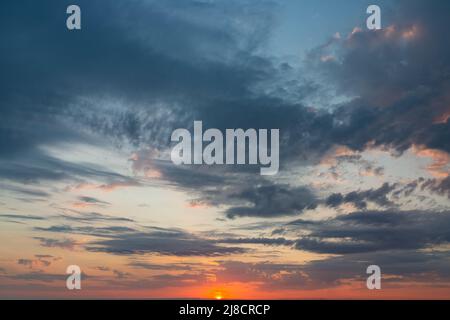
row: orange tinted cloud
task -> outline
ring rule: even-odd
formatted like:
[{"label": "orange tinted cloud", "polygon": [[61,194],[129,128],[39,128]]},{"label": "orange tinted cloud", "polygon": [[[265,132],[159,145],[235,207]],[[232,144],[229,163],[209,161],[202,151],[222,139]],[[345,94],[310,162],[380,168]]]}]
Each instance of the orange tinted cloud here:
[{"label": "orange tinted cloud", "polygon": [[414,25],[410,27],[404,30],[403,30],[401,34],[403,38],[409,40],[417,37],[419,33],[419,29],[417,25]]},{"label": "orange tinted cloud", "polygon": [[188,206],[190,208],[197,209],[204,208],[208,208],[209,206],[203,202],[198,200],[191,200],[193,201],[189,201]]},{"label": "orange tinted cloud", "polygon": [[345,146],[336,146],[321,160],[320,164],[324,165],[335,166],[337,163],[337,159],[341,157],[358,155],[356,154],[358,153]]},{"label": "orange tinted cloud", "polygon": [[432,161],[432,163],[426,167],[429,173],[437,178],[445,178],[449,176],[448,170],[448,166],[450,163],[450,155],[443,151],[434,149],[430,149],[424,146],[418,145],[413,145],[412,150],[414,154],[420,157],[430,158]]}]

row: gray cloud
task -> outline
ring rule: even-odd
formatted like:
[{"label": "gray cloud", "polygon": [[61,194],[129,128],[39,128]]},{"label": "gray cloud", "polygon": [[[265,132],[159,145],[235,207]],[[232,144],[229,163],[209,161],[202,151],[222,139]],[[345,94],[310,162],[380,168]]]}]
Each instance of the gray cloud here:
[{"label": "gray cloud", "polygon": [[102,206],[106,205],[110,205],[110,203],[103,201],[93,197],[82,196],[77,199],[82,203],[94,205],[98,205]]},{"label": "gray cloud", "polygon": [[52,195],[47,192],[43,191],[34,189],[26,188],[15,186],[5,184],[1,184],[1,186],[2,190],[9,191],[21,194],[27,196],[39,198],[47,198],[51,196]]},{"label": "gray cloud", "polygon": [[300,227],[311,232],[297,241],[295,246],[297,249],[321,253],[341,254],[362,253],[391,250],[412,250],[430,248],[437,245],[447,244],[450,240],[449,228],[450,223],[449,212],[431,212],[386,210],[388,211],[374,211],[356,212],[320,222],[306,223],[300,220],[290,224],[295,228]]},{"label": "gray cloud", "polygon": [[0,218],[6,219],[19,220],[44,220],[44,218],[39,216],[24,215],[16,214],[2,214],[1,213]]},{"label": "gray cloud", "polygon": [[193,270],[194,266],[193,265],[185,264],[163,264],[149,263],[141,261],[134,261],[128,264],[128,265],[132,267],[137,269],[154,270],[178,271],[189,271]]},{"label": "gray cloud", "polygon": [[64,283],[64,280],[65,282],[67,276],[64,274],[55,274],[39,272],[33,272],[29,273],[19,274],[8,276],[9,278],[17,280],[36,281],[43,282],[47,283],[56,282],[56,281]]},{"label": "gray cloud", "polygon": [[[194,99],[204,104],[208,99],[248,93],[248,84],[262,77],[264,72],[264,66],[270,64],[263,59],[252,56],[252,52],[266,36],[264,26],[270,23],[270,6],[262,3],[257,6],[247,6],[247,10],[242,11],[242,5],[234,2],[208,3],[199,4],[189,1],[182,3],[147,1],[105,3],[101,1],[79,1],[79,5],[90,12],[82,18],[87,31],[73,35],[64,28],[64,17],[57,13],[65,12],[65,4],[44,2],[37,9],[31,1],[25,1],[20,5],[13,3],[4,4],[1,18],[14,32],[3,34],[10,44],[1,62],[3,73],[0,79],[4,93],[2,103],[5,119],[11,120],[3,123],[0,147],[7,146],[13,140],[18,152],[31,149],[38,143],[51,143],[63,141],[83,140],[84,134],[75,126],[65,126],[76,117],[94,130],[118,137],[127,136],[132,143],[139,143],[142,136],[149,143],[165,125],[158,125],[159,120],[157,114],[148,118],[141,110],[110,110],[107,119],[98,108],[92,109],[88,98],[80,102],[79,97],[95,98],[102,94],[128,100],[130,106],[145,102],[147,114],[157,113],[160,108],[151,106],[161,101],[167,102],[167,107],[178,101],[191,105]],[[252,28],[241,29],[237,21],[244,21]],[[223,19],[222,13],[225,9],[234,19]],[[33,55],[15,55],[19,47],[22,52],[33,52]],[[31,134],[32,130],[45,121],[47,125]],[[221,19],[211,23],[210,18],[221,15]],[[23,114],[32,114],[35,118],[23,119]],[[106,12],[115,19],[104,19]],[[61,57],[69,58],[72,63],[66,63]],[[16,32],[24,34],[24,38],[15,36]],[[231,59],[233,63],[222,62],[225,58]],[[28,99],[17,99],[21,94]],[[5,108],[14,103],[16,108]],[[109,52],[106,59],[103,52]],[[89,108],[83,109],[83,102]],[[169,141],[166,135],[163,142]],[[240,63],[234,63],[238,57]]]},{"label": "gray cloud", "polygon": [[242,200],[250,203],[250,206],[238,206],[232,207],[226,210],[227,217],[232,218],[240,216],[245,216],[268,217],[299,214],[305,209],[314,209],[316,205],[314,196],[310,190],[304,187],[296,188],[290,188],[286,186],[278,185],[267,185],[269,186],[256,187],[244,189],[228,195],[228,200]]},{"label": "gray cloud", "polygon": [[251,170],[237,170],[203,166],[193,167],[177,166],[164,161],[153,161],[144,158],[135,161],[134,168],[140,170],[156,169],[162,173],[162,179],[167,180],[170,185],[188,192],[194,196],[193,203],[228,207],[223,211],[228,218],[245,217],[274,217],[296,215],[307,209],[313,209],[320,203],[314,193],[306,186],[298,187],[272,182],[259,176],[259,174],[254,175]]},{"label": "gray cloud", "polygon": [[22,258],[17,260],[17,264],[25,266],[30,268],[31,269],[39,269],[51,266],[52,261],[48,259],[53,257],[51,256],[42,256],[36,255],[36,259],[26,259]]},{"label": "gray cloud", "polygon": [[244,252],[247,250],[236,247],[230,247],[218,246],[212,240],[203,239],[191,234],[174,230],[166,232],[157,231],[144,233],[127,233],[115,235],[111,235],[109,239],[100,240],[91,242],[86,246],[86,250],[97,252],[104,252],[123,255],[137,254],[156,253],[165,255],[186,256],[218,256]]},{"label": "gray cloud", "polygon": [[122,222],[134,222],[134,220],[129,218],[121,217],[117,217],[103,214],[95,212],[77,212],[77,215],[73,215],[63,214],[59,215],[58,217],[71,221],[82,222],[89,223],[95,221],[101,221]]},{"label": "gray cloud", "polygon": [[[81,234],[99,237],[100,239],[88,242],[84,247],[87,251],[101,252],[105,252],[113,254],[126,255],[153,253],[168,255],[183,256],[215,256],[226,255],[234,253],[242,253],[248,250],[242,248],[222,246],[218,245],[216,241],[194,235],[179,229],[171,229],[155,227],[146,227],[139,230],[122,226],[94,227],[87,226],[83,227],[79,227],[64,225],[57,225],[45,228],[37,227],[34,230],[53,233],[74,234]],[[79,244],[74,241],[69,239],[59,240],[48,238],[34,238],[41,241],[41,245],[45,246],[58,247],[72,249]]]},{"label": "gray cloud", "polygon": [[79,234],[103,237],[120,233],[129,233],[136,232],[136,230],[132,228],[123,226],[114,226],[100,227],[86,226],[80,227],[65,225],[55,225],[48,227],[35,227],[34,230],[39,231],[58,233],[64,233]]},{"label": "gray cloud", "polygon": [[365,209],[367,206],[367,202],[371,202],[376,204],[382,207],[394,206],[394,203],[388,199],[388,195],[397,188],[397,185],[395,184],[384,183],[380,188],[376,189],[371,189],[364,191],[354,191],[347,194],[343,195],[339,193],[333,194],[327,198],[325,202],[327,206],[333,207],[337,207],[345,203],[351,203],[355,205],[358,209]]},{"label": "gray cloud", "polygon": [[41,237],[34,237],[34,239],[39,240],[41,246],[46,247],[55,248],[59,248],[69,250],[74,250],[75,248],[78,244],[78,242],[72,239],[64,238],[66,239],[56,239]]},{"label": "gray cloud", "polygon": [[[378,32],[362,31],[340,39],[334,39],[326,45],[312,51],[309,58],[309,63],[318,65],[316,71],[325,76],[326,80],[337,88],[338,92],[357,97],[349,103],[345,103],[334,112],[334,125],[332,129],[332,141],[359,150],[363,150],[370,141],[374,146],[387,145],[402,153],[414,144],[442,150],[449,151],[448,139],[450,131],[447,119],[438,120],[448,111],[449,98],[447,94],[450,85],[448,76],[450,47],[445,38],[445,32],[448,28],[448,12],[450,8],[448,3],[415,1],[399,1],[395,6],[394,26],[390,28],[386,27]],[[329,59],[325,62],[321,61],[321,57],[332,54],[335,59]]]},{"label": "gray cloud", "polygon": [[283,238],[225,238],[227,239],[223,239],[217,240],[218,243],[231,244],[257,244],[273,246],[290,246],[296,243],[295,242],[294,240],[290,240]]},{"label": "gray cloud", "polygon": [[440,195],[445,196],[450,199],[450,176],[446,178],[441,180],[434,179],[430,179],[426,180],[425,179],[421,179],[415,182],[414,187],[416,188],[420,185],[421,190],[428,190],[432,192],[436,193]]},{"label": "gray cloud", "polygon": [[114,269],[113,272],[114,276],[118,279],[123,279],[128,278],[131,274],[129,273]]}]

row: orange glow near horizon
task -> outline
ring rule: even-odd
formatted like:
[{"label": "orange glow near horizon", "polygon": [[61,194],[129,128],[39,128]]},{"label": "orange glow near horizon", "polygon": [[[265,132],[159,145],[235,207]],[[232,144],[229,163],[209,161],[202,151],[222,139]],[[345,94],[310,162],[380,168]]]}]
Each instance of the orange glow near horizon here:
[{"label": "orange glow near horizon", "polygon": [[221,288],[219,289],[215,288],[210,290],[209,290],[205,297],[206,299],[221,300],[229,298],[229,294],[225,292],[225,290]]}]

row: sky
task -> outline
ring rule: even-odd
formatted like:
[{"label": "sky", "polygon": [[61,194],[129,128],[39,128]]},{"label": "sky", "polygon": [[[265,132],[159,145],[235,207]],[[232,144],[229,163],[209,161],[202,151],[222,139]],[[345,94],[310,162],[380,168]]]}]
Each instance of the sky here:
[{"label": "sky", "polygon": [[[391,1],[271,0],[140,0],[90,1],[13,0],[0,3],[0,298],[68,298],[333,299],[450,299],[450,78],[450,1],[400,0]],[[274,176],[260,176],[258,167],[247,165],[175,165],[170,159],[172,131],[180,127],[192,130],[194,121],[202,121],[204,128],[280,129],[280,171]],[[76,264],[82,271],[81,291],[66,289],[66,268]],[[73,3],[81,8],[81,30],[66,29],[66,8]],[[367,30],[367,7],[373,3],[381,7],[382,29]],[[369,290],[366,285],[369,265],[379,265],[382,275],[382,290]]]}]

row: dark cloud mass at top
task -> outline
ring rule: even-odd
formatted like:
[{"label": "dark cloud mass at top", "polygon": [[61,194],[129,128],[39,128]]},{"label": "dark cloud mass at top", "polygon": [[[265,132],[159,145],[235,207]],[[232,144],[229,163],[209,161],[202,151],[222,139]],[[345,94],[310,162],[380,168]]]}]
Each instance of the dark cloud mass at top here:
[{"label": "dark cloud mass at top", "polygon": [[[23,166],[16,179],[63,178],[66,172],[45,172],[51,164],[45,163],[33,172],[25,159],[43,157],[40,145],[87,140],[94,143],[88,132],[93,132],[143,147],[167,148],[171,130],[177,127],[189,127],[194,119],[202,119],[207,127],[228,128],[281,128],[281,157],[284,168],[290,159],[313,159],[337,143],[361,150],[370,142],[376,145],[388,145],[402,152],[413,144],[423,144],[431,148],[448,150],[449,127],[446,121],[436,122],[448,110],[449,46],[445,39],[447,3],[442,2],[400,1],[397,6],[394,28],[374,32],[357,32],[348,38],[336,39],[325,46],[312,50],[307,59],[311,66],[315,65],[323,81],[356,98],[331,112],[312,112],[302,104],[267,95],[252,89],[283,68],[272,59],[258,54],[258,50],[268,39],[276,11],[276,5],[262,2],[256,5],[235,2],[197,2],[117,1],[109,4],[99,1],[79,2],[89,8],[83,19],[84,32],[70,33],[59,27],[65,17],[57,14],[65,8],[65,2],[44,1],[38,7],[31,0],[3,3],[2,23],[16,31],[3,35],[6,44],[2,49],[1,104],[3,119],[1,126],[2,176],[15,179],[5,170],[13,165],[7,160],[13,157],[15,166]],[[322,63],[320,58],[331,50],[336,53],[335,59]],[[417,32],[417,38],[405,39],[407,32]],[[235,21],[245,21],[246,29]],[[213,18],[221,15],[220,24]]]},{"label": "dark cloud mass at top", "polygon": [[335,57],[326,62],[317,64],[318,71],[333,82],[340,91],[356,97],[353,101],[342,106],[334,112],[334,121],[339,125],[333,130],[335,141],[356,149],[362,149],[370,142],[376,145],[387,145],[401,152],[416,144],[449,152],[449,137],[450,129],[447,115],[449,111],[449,98],[448,91],[450,83],[450,46],[447,40],[449,3],[444,1],[399,1],[396,5],[394,24],[377,32],[355,32],[349,38],[335,39],[325,46],[312,51],[309,58],[312,63],[320,61],[322,56],[330,52],[338,52]]}]

